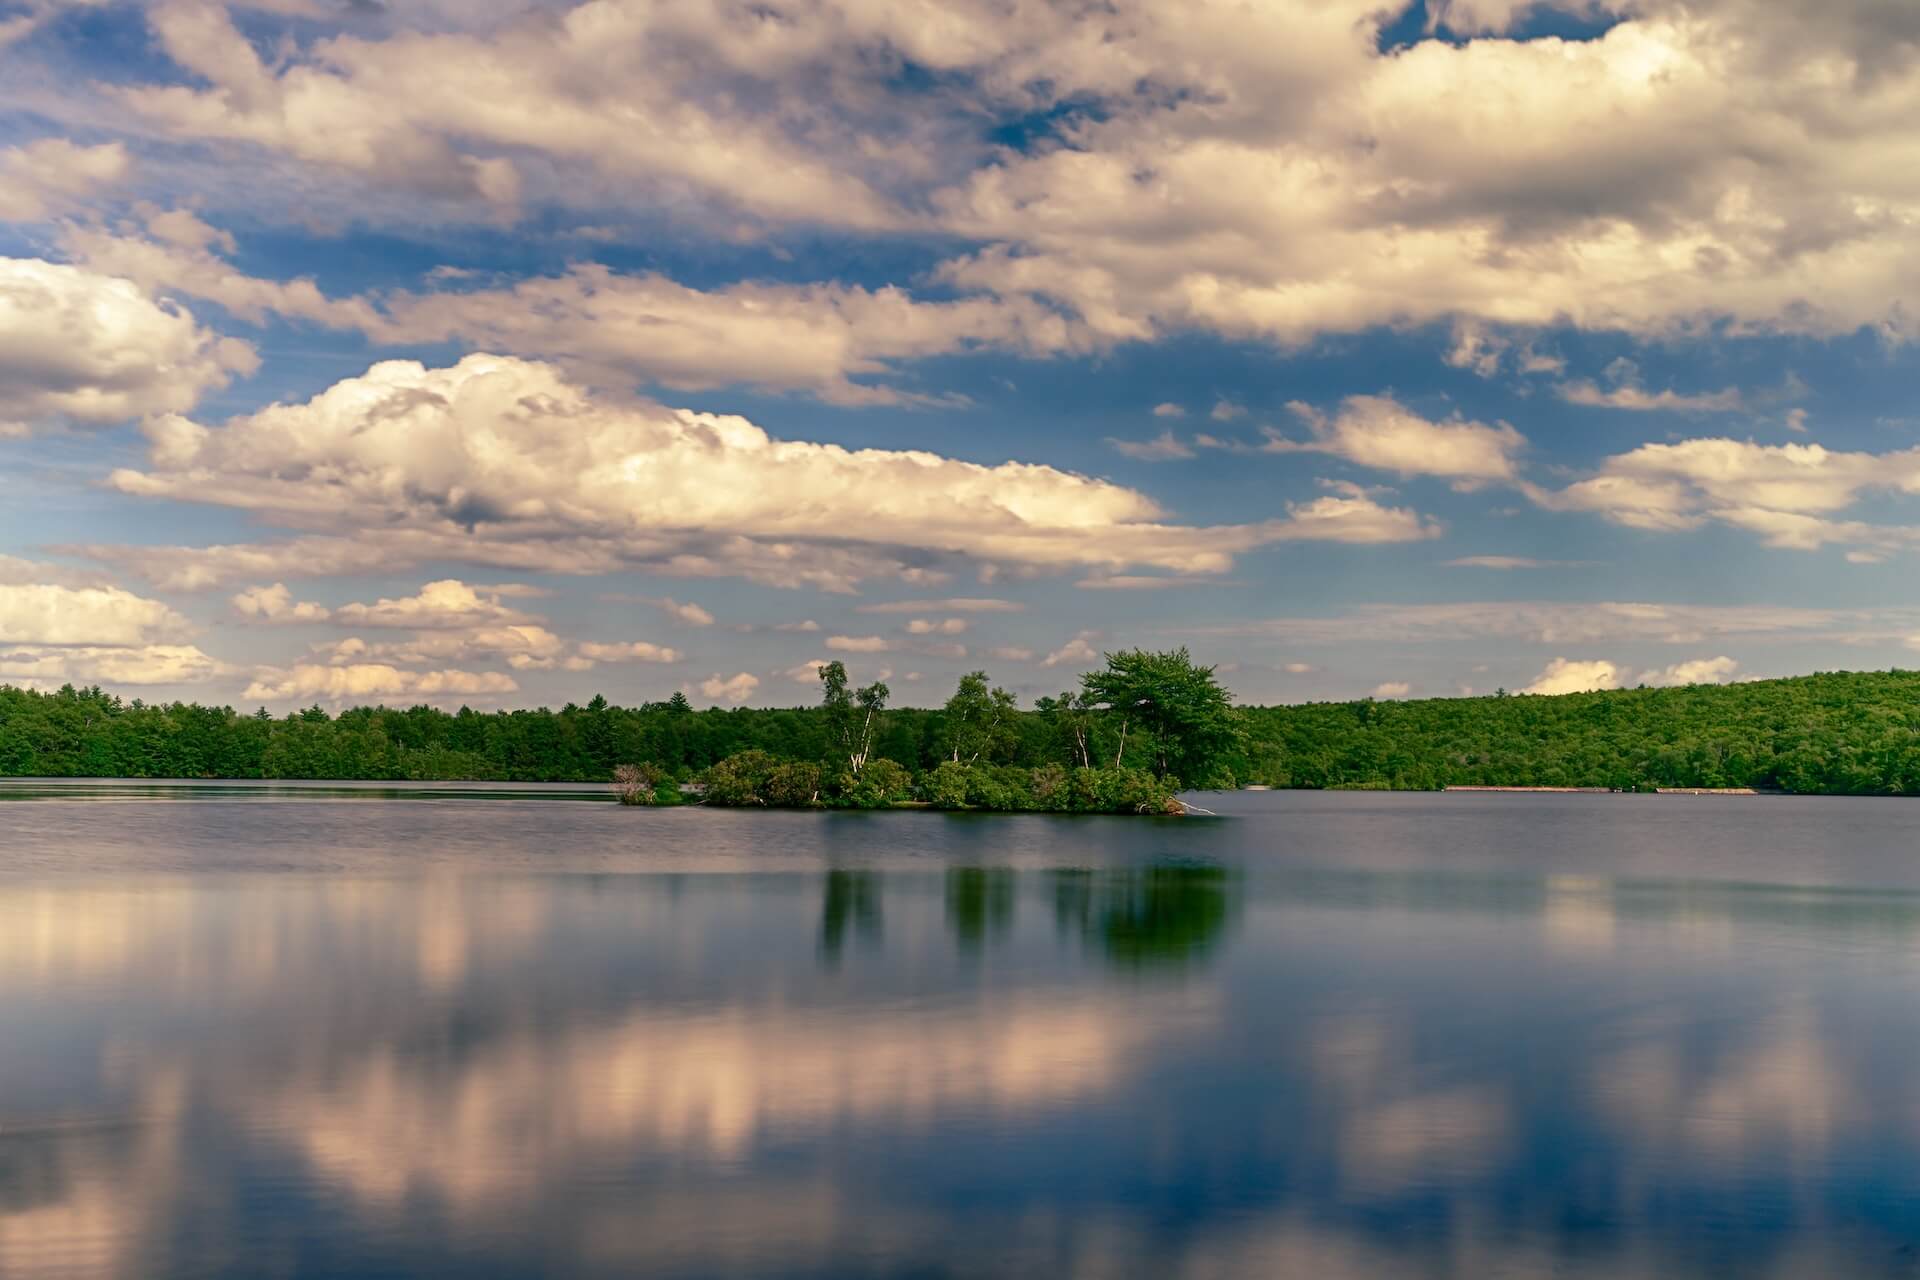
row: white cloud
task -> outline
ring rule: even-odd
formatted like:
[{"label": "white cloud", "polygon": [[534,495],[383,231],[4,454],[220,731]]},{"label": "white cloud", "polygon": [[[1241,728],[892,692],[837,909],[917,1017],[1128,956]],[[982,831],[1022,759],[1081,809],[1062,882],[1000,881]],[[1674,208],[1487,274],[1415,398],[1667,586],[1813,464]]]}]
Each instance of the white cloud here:
[{"label": "white cloud", "polygon": [[52,647],[46,646],[0,647],[0,682],[53,688],[67,683],[136,686],[174,685],[204,683],[225,672],[225,665],[191,645],[141,645],[118,647]]},{"label": "white cloud", "polygon": [[837,651],[855,653],[875,653],[888,651],[893,645],[886,637],[877,635],[857,636],[835,635],[827,638],[825,644],[828,649]]},{"label": "white cloud", "polygon": [[[1377,26],[1397,9],[1365,4],[1275,4],[1255,14],[1225,5],[1130,5],[1103,56],[1058,71],[1059,94],[1087,64],[1113,68],[1132,57],[1142,91],[1117,95],[1065,145],[1001,157],[940,197],[949,225],[994,245],[948,266],[954,282],[1057,298],[1115,334],[1138,338],[1189,327],[1298,345],[1321,335],[1450,320],[1522,332],[1560,323],[1651,336],[1693,331],[1726,319],[1731,330],[1838,334],[1877,324],[1902,330],[1920,254],[1908,232],[1917,204],[1905,174],[1904,108],[1920,96],[1920,68],[1885,6],[1852,4],[1830,19],[1813,4],[1724,0],[1599,0],[1620,21],[1598,39],[1429,41],[1383,52]],[[1453,12],[1506,15],[1532,6],[1478,0]],[[1830,127],[1808,132],[1802,122],[1823,113]],[[1455,362],[1476,368],[1485,356],[1470,349]],[[1223,44],[1230,26],[1247,52]]]},{"label": "white cloud", "polygon": [[1551,560],[1505,555],[1480,555],[1455,558],[1442,562],[1445,567],[1479,568],[1503,571],[1556,568],[1585,567],[1592,562]]},{"label": "white cloud", "polygon": [[1332,615],[1285,617],[1229,626],[1189,629],[1195,635],[1260,636],[1289,642],[1343,645],[1360,638],[1384,642],[1443,643],[1506,639],[1541,645],[1581,646],[1630,642],[1692,645],[1713,638],[1738,636],[1776,640],[1852,642],[1871,635],[1892,635],[1905,626],[1910,615],[1920,621],[1920,611],[1889,609],[1821,609],[1771,605],[1719,606],[1609,601],[1482,601],[1416,605],[1372,604]]},{"label": "white cloud", "polygon": [[817,687],[819,683],[819,671],[828,664],[824,659],[813,659],[786,669],[778,674],[798,684]]},{"label": "white cloud", "polygon": [[412,664],[428,664],[504,658],[516,670],[548,670],[561,665],[566,642],[548,628],[530,622],[459,629],[424,630],[407,639],[370,644],[356,637],[327,648],[337,661],[365,658]]},{"label": "white cloud", "polygon": [[1026,606],[1018,602],[995,598],[945,598],[939,599],[905,600],[856,605],[855,612],[866,614],[930,613],[1015,613],[1024,611]]},{"label": "white cloud", "polygon": [[620,663],[635,662],[669,664],[679,662],[683,656],[678,650],[641,641],[621,643],[583,642],[577,646],[577,652],[583,658],[596,662]]},{"label": "white cloud", "polygon": [[61,138],[42,138],[22,146],[0,149],[0,222],[33,222],[70,208],[99,189],[120,182],[130,169],[126,148],[119,142],[83,147]]},{"label": "white cloud", "polygon": [[[770,16],[582,4],[560,14],[535,11],[486,32],[400,32],[381,40],[343,37],[281,48],[269,65],[219,7],[169,0],[148,10],[166,55],[205,84],[123,88],[119,97],[150,126],[181,138],[247,142],[316,166],[443,198],[471,200],[507,213],[518,207],[523,181],[519,156],[541,155],[599,179],[581,186],[617,189],[663,205],[715,203],[766,218],[820,218],[851,226],[884,227],[897,221],[885,198],[820,155],[825,139],[846,139],[829,115],[795,99],[790,110],[755,112],[735,98],[765,99],[753,76],[792,71],[808,62],[825,24],[804,32]],[[915,164],[913,151],[874,140],[865,149],[876,172]],[[645,76],[615,74],[622,67],[648,67]],[[574,183],[554,183],[555,197]]]},{"label": "white cloud", "polygon": [[1767,445],[1724,438],[1696,438],[1673,443],[1650,443],[1605,460],[1594,476],[1554,492],[1527,486],[1529,497],[1547,509],[1597,512],[1622,525],[1664,532],[1694,529],[1712,519],[1757,533],[1768,546],[1809,550],[1830,543],[1852,543],[1888,549],[1920,542],[1920,529],[1827,519],[1873,491],[1920,494],[1920,448],[1880,454],[1831,451],[1818,444]]},{"label": "white cloud", "polygon": [[704,627],[713,625],[715,620],[713,614],[698,604],[690,602],[682,603],[674,602],[670,598],[662,602],[661,607],[679,621],[689,626]]},{"label": "white cloud", "polygon": [[109,425],[147,414],[187,411],[208,390],[226,385],[233,374],[250,371],[258,364],[250,346],[200,328],[190,314],[168,303],[156,302],[131,282],[37,259],[0,258],[0,416],[0,420],[21,424]]},{"label": "white cloud", "polygon": [[724,678],[717,672],[699,684],[699,691],[710,699],[740,704],[750,699],[759,687],[760,680],[750,673],[740,672],[733,676]]},{"label": "white cloud", "polygon": [[1216,401],[1209,414],[1210,418],[1216,422],[1226,422],[1236,420],[1246,415],[1247,410],[1243,406],[1222,397]]},{"label": "white cloud", "polygon": [[1736,660],[1723,655],[1718,657],[1680,662],[1661,669],[1654,669],[1642,672],[1637,683],[1659,687],[1705,684],[1726,684],[1734,679],[1740,665]]},{"label": "white cloud", "polygon": [[148,646],[182,638],[192,630],[186,619],[165,603],[132,594],[122,588],[98,586],[74,587],[44,583],[0,583],[0,644],[38,646],[76,646],[91,647]]},{"label": "white cloud", "polygon": [[145,686],[205,683],[228,670],[223,663],[184,641],[194,630],[186,618],[165,603],[136,595],[119,587],[97,584],[67,569],[0,554],[0,683],[52,688],[67,683]]},{"label": "white cloud", "polygon": [[1556,386],[1555,393],[1567,403],[1590,407],[1600,407],[1642,412],[1663,411],[1692,413],[1733,412],[1745,407],[1742,395],[1736,387],[1709,393],[1681,393],[1670,390],[1650,392],[1637,385],[1622,385],[1603,390],[1591,380],[1574,380]]},{"label": "white cloud", "polygon": [[1143,461],[1165,461],[1191,458],[1196,455],[1194,449],[1174,436],[1170,429],[1151,439],[1139,442],[1108,437],[1106,443],[1124,456]]},{"label": "white cloud", "polygon": [[970,629],[971,623],[963,618],[949,618],[940,620],[912,619],[907,623],[905,629],[908,634],[916,636],[937,635],[955,635],[964,633]]},{"label": "white cloud", "polygon": [[1389,699],[1404,698],[1411,692],[1411,685],[1404,681],[1387,681],[1375,686],[1372,692],[1372,697]]},{"label": "white cloud", "polygon": [[1089,663],[1099,661],[1100,654],[1090,642],[1098,636],[1092,632],[1082,632],[1058,648],[1049,653],[1042,662],[1043,666],[1051,667],[1067,663]]},{"label": "white cloud", "polygon": [[317,603],[295,600],[290,589],[283,582],[249,588],[233,596],[230,603],[241,616],[253,620],[274,623],[306,623],[323,622],[331,618],[331,610]]},{"label": "white cloud", "polygon": [[1291,662],[1284,664],[1282,670],[1288,674],[1298,675],[1309,674],[1317,669],[1310,664],[1299,662]]},{"label": "white cloud", "polygon": [[279,702],[312,699],[333,702],[361,699],[382,700],[506,694],[517,691],[519,685],[505,673],[446,670],[419,672],[402,670],[384,663],[325,665],[302,663],[286,669],[266,669],[259,673],[242,695],[246,701]]},{"label": "white cloud", "polygon": [[459,629],[491,624],[521,623],[531,621],[528,615],[502,603],[501,592],[484,587],[475,587],[454,578],[425,583],[413,597],[383,598],[371,604],[355,602],[339,606],[334,612],[334,620],[341,626],[426,629],[439,628]]},{"label": "white cloud", "polygon": [[1151,575],[1100,574],[1077,581],[1074,585],[1079,589],[1128,591],[1139,590],[1161,590],[1173,588],[1229,585],[1227,580],[1206,578]]},{"label": "white cloud", "polygon": [[1177,419],[1184,418],[1188,412],[1180,405],[1172,402],[1162,402],[1154,406],[1151,412],[1154,417],[1165,419]]},{"label": "white cloud", "polygon": [[329,552],[368,561],[374,535],[389,567],[408,555],[573,572],[601,572],[638,564],[686,576],[733,574],[771,582],[846,590],[868,575],[926,576],[928,558],[954,554],[1037,569],[1145,565],[1187,572],[1222,572],[1240,551],[1293,539],[1388,543],[1434,536],[1438,529],[1412,511],[1388,509],[1352,486],[1258,524],[1202,528],[1168,523],[1155,503],[1137,491],[1044,466],[1016,463],[988,467],[918,451],[858,450],[773,438],[742,418],[598,402],[550,366],[483,354],[436,371],[408,361],[386,361],[302,404],[275,405],[214,430],[174,415],[151,420],[148,470],[116,470],[110,482],[122,492],[239,507],[278,524],[345,530]]},{"label": "white cloud", "polygon": [[1435,422],[1419,416],[1389,396],[1349,396],[1331,418],[1298,401],[1289,407],[1313,432],[1310,442],[1296,442],[1269,431],[1267,448],[1276,451],[1309,450],[1332,454],[1359,465],[1406,475],[1427,475],[1469,482],[1512,480],[1517,473],[1516,457],[1526,448],[1526,440],[1509,424],[1493,426],[1462,420]]},{"label": "white cloud", "polygon": [[149,290],[167,290],[204,298],[256,323],[273,314],[361,332],[378,345],[450,343],[561,362],[580,377],[615,387],[643,380],[685,392],[740,384],[809,393],[831,404],[881,405],[939,401],[883,383],[904,361],[992,348],[1032,357],[1084,352],[1094,345],[1083,327],[1033,299],[980,297],[926,302],[899,288],[745,281],[702,291],[656,274],[626,275],[594,263],[577,264],[561,276],[529,278],[499,287],[384,292],[376,297],[328,297],[308,278],[280,281],[248,276],[229,263],[233,239],[187,212],[147,210],[143,221],[111,230],[95,226],[68,227],[62,240],[70,255],[94,270],[130,279]]},{"label": "white cloud", "polygon": [[1615,689],[1619,687],[1622,673],[1613,663],[1603,660],[1574,660],[1555,658],[1522,692],[1527,694],[1554,695]]},{"label": "white cloud", "polygon": [[[1383,49],[1380,29],[1404,7],[1367,0],[1283,0],[1253,8],[1217,0],[1130,0],[1107,6],[956,0],[932,8],[841,0],[782,6],[581,3],[503,18],[496,6],[436,6],[427,30],[355,31],[259,51],[216,6],[170,0],[148,10],[162,50],[193,79],[121,92],[144,133],[239,144],[386,188],[511,214],[535,183],[543,200],[644,207],[738,240],[772,220],[939,232],[985,246],[945,267],[944,278],[1014,298],[1055,299],[1110,342],[1193,328],[1298,345],[1323,334],[1445,322],[1524,334],[1556,323],[1658,336],[1708,328],[1834,333],[1902,324],[1919,268],[1907,122],[1920,79],[1899,3],[1756,0],[1605,0],[1558,6],[1618,20],[1595,40],[1506,39],[1520,0],[1451,0],[1447,21],[1482,38]],[[1064,115],[1062,145],[993,148],[979,120]],[[900,73],[925,68],[941,91]]]}]

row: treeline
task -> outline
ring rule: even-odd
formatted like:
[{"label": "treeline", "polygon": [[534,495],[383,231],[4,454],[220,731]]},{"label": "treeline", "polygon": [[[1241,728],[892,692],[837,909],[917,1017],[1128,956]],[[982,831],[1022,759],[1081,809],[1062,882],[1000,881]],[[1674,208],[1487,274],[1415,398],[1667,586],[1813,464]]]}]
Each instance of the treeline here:
[{"label": "treeline", "polygon": [[[1435,788],[1447,785],[1739,787],[1836,794],[1920,794],[1920,672],[1832,673],[1731,686],[1399,702],[1370,701],[1233,709],[1203,751],[1176,733],[1151,734],[1084,690],[1022,710],[988,701],[949,709],[884,708],[871,717],[867,766],[886,760],[903,771],[916,798],[986,808],[1020,777],[1032,789],[1035,769],[1135,771],[1187,785]],[[700,778],[721,762],[754,750],[777,763],[820,764],[830,782],[846,767],[834,708],[693,710],[682,698],[621,708],[597,697],[582,706],[501,712],[358,708],[332,715],[317,707],[282,717],[186,704],[148,705],[85,688],[43,693],[0,687],[0,776],[606,781],[618,764],[645,762],[677,782]]]}]

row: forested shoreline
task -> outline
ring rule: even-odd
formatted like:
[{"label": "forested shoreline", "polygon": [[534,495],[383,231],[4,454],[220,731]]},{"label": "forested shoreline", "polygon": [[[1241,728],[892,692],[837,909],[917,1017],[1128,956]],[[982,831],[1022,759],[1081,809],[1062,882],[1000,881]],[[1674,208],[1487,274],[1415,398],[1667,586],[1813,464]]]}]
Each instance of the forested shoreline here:
[{"label": "forested shoreline", "polygon": [[[1823,673],[1740,685],[1628,690],[1549,697],[1515,696],[1233,708],[1230,728],[1187,761],[1164,759],[1164,747],[1080,690],[1022,710],[981,681],[974,704],[932,709],[880,707],[865,717],[867,768],[882,761],[888,797],[992,808],[997,789],[1038,786],[1036,770],[1127,775],[1191,787],[1229,786],[1438,788],[1443,786],[1736,787],[1828,794],[1920,794],[1920,672]],[[749,787],[788,763],[821,768],[818,794],[834,794],[845,767],[846,741],[833,707],[695,710],[681,697],[624,708],[599,697],[563,708],[491,712],[363,707],[332,714],[318,707],[278,717],[220,707],[129,702],[92,688],[39,692],[0,686],[0,776],[554,781],[607,782],[619,764],[645,764],[665,783],[710,779],[715,766],[748,754]]]}]

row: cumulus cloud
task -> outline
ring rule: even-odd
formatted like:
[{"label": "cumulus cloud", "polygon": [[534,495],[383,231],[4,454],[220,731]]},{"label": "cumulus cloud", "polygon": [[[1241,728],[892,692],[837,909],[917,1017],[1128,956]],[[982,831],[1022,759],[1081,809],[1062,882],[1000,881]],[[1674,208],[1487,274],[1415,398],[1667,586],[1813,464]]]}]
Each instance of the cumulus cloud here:
[{"label": "cumulus cloud", "polygon": [[1828,518],[1872,492],[1920,493],[1920,448],[1879,454],[1834,451],[1817,444],[1768,445],[1725,438],[1695,438],[1673,443],[1651,443],[1606,459],[1592,477],[1556,491],[1527,487],[1532,500],[1551,510],[1593,511],[1628,527],[1667,532],[1697,528],[1711,520],[1753,531],[1769,546],[1808,550],[1836,542],[1888,549],[1920,543],[1920,530]]},{"label": "cumulus cloud", "polygon": [[1049,653],[1042,661],[1042,666],[1051,667],[1068,663],[1089,663],[1098,661],[1100,655],[1091,642],[1098,637],[1094,632],[1081,632],[1063,645]]},{"label": "cumulus cloud", "polygon": [[1576,380],[1556,385],[1555,392],[1563,401],[1580,406],[1611,408],[1639,412],[1662,411],[1694,413],[1737,411],[1744,406],[1743,396],[1735,387],[1709,393],[1681,393],[1670,390],[1650,392],[1636,385],[1621,385],[1604,390],[1591,380]]},{"label": "cumulus cloud", "polygon": [[[1657,336],[1730,320],[1732,330],[1837,334],[1872,325],[1902,329],[1920,255],[1907,232],[1915,195],[1898,177],[1907,140],[1883,104],[1914,100],[1920,66],[1882,5],[1852,4],[1830,20],[1803,0],[1600,0],[1620,21],[1597,39],[1429,41],[1383,53],[1377,27],[1389,10],[1356,4],[1276,5],[1253,19],[1235,7],[1239,38],[1262,53],[1181,60],[1193,41],[1218,35],[1229,6],[1180,6],[1188,32],[1167,32],[1172,6],[1128,5],[1130,24],[1109,58],[1130,52],[1153,65],[1137,95],[1112,102],[1065,147],[1032,150],[977,169],[942,198],[949,224],[993,245],[948,265],[955,283],[1060,299],[1114,333],[1136,338],[1186,327],[1297,344],[1328,333],[1465,318],[1491,330],[1563,324]],[[1476,0],[1451,11],[1486,15],[1496,28],[1527,4]],[[1831,119],[1835,127],[1809,132],[1808,117]]]},{"label": "cumulus cloud", "polygon": [[1592,562],[1549,560],[1507,555],[1479,555],[1454,558],[1441,563],[1447,567],[1479,568],[1504,571],[1576,567],[1582,567]]},{"label": "cumulus cloud", "polygon": [[341,551],[366,551],[372,529],[389,564],[403,563],[410,545],[420,558],[463,559],[568,572],[603,572],[636,564],[687,576],[732,574],[790,586],[805,583],[844,591],[875,574],[910,575],[945,555],[1046,569],[1143,565],[1189,572],[1222,572],[1238,552],[1291,539],[1386,543],[1435,536],[1438,528],[1412,510],[1387,508],[1351,485],[1257,524],[1201,527],[1173,523],[1138,491],[1045,466],[1012,462],[990,467],[919,451],[859,450],[774,438],[743,418],[604,402],[569,382],[551,365],[477,354],[441,370],[402,360],[381,363],[301,404],[279,404],[212,429],[174,414],[149,421],[149,468],[116,470],[109,481],[124,493],[234,506],[281,525],[343,532]]},{"label": "cumulus cloud", "polygon": [[856,636],[834,635],[826,639],[825,644],[828,649],[836,651],[854,653],[875,653],[887,651],[893,647],[892,642],[883,636],[875,635]]},{"label": "cumulus cloud", "polygon": [[1143,461],[1166,461],[1191,458],[1196,455],[1194,449],[1177,438],[1170,429],[1148,440],[1136,441],[1108,437],[1106,443],[1124,456]]},{"label": "cumulus cloud", "polygon": [[[409,638],[370,644],[356,636],[323,649],[339,661],[369,658],[382,661],[416,664],[504,660],[516,670],[546,670],[565,665],[566,641],[546,627],[532,622],[449,630],[443,629],[422,631]],[[583,669],[575,662],[569,669]]]},{"label": "cumulus cloud", "polygon": [[594,662],[617,663],[645,663],[668,664],[679,662],[682,656],[678,650],[642,641],[619,643],[583,642],[576,647],[581,657]]},{"label": "cumulus cloud", "polygon": [[258,364],[250,346],[205,330],[183,309],[152,298],[131,282],[37,259],[0,258],[0,415],[14,423],[102,426],[149,414],[186,411],[211,389],[224,386],[235,373],[250,372]]},{"label": "cumulus cloud", "polygon": [[1658,687],[1672,687],[1702,684],[1724,684],[1734,679],[1740,665],[1735,659],[1724,656],[1684,661],[1666,667],[1646,670],[1633,681],[1624,668],[1606,660],[1572,660],[1556,657],[1522,693],[1546,695],[1618,689],[1632,683]]},{"label": "cumulus cloud", "polygon": [[1611,601],[1481,601],[1418,605],[1370,604],[1332,615],[1284,617],[1220,627],[1191,629],[1194,634],[1257,636],[1302,643],[1346,644],[1360,638],[1378,641],[1436,643],[1502,639],[1557,647],[1622,642],[1693,644],[1720,637],[1852,642],[1866,637],[1895,635],[1918,611],[1896,609],[1827,609],[1766,605],[1718,606]]},{"label": "cumulus cloud", "polygon": [[274,623],[302,623],[323,622],[331,618],[331,610],[317,603],[295,600],[291,591],[283,582],[249,588],[233,596],[230,602],[237,613],[251,620]]},{"label": "cumulus cloud", "polygon": [[940,620],[920,619],[912,619],[905,626],[907,634],[915,636],[940,635],[955,635],[964,633],[970,629],[971,623],[963,618],[949,618]]},{"label": "cumulus cloud", "polygon": [[1556,658],[1521,692],[1529,694],[1552,695],[1618,689],[1622,673],[1613,663],[1603,660],[1574,660]]},{"label": "cumulus cloud", "polygon": [[26,686],[55,687],[69,683],[132,686],[161,686],[205,683],[226,672],[227,666],[191,645],[85,646],[61,647],[0,645],[0,682]]},{"label": "cumulus cloud", "polygon": [[139,596],[118,587],[74,587],[44,583],[0,583],[0,644],[38,646],[68,646],[91,647],[144,646],[182,639],[192,629],[185,618],[165,603]]},{"label": "cumulus cloud", "polygon": [[114,586],[92,584],[56,567],[0,554],[0,682],[50,688],[71,682],[117,686],[157,686],[202,683],[226,672],[226,665],[185,641],[194,630],[188,620],[170,606]]},{"label": "cumulus cloud", "polygon": [[1411,691],[1410,683],[1403,681],[1387,681],[1375,686],[1371,695],[1376,698],[1393,699],[1406,697]]},{"label": "cumulus cloud", "polygon": [[[1285,0],[1253,9],[1225,0],[1130,0],[1106,6],[951,0],[931,16],[919,7],[836,0],[785,6],[590,3],[548,7],[508,20],[488,5],[464,20],[437,6],[430,29],[327,35],[262,55],[218,6],[171,0],[148,9],[160,47],[192,79],[120,91],[145,131],[243,145],[380,186],[511,214],[536,176],[544,199],[637,202],[738,237],[771,220],[934,231],[985,246],[945,265],[942,279],[1009,299],[1043,299],[1109,342],[1190,329],[1293,343],[1380,326],[1468,322],[1487,332],[1562,324],[1658,336],[1726,321],[1729,331],[1848,332],[1870,324],[1899,329],[1920,268],[1905,154],[1920,65],[1901,5],[1857,0],[1598,0],[1569,7],[1615,21],[1595,40],[1509,38],[1522,0],[1455,0],[1429,10],[1471,38],[1382,48],[1381,29],[1399,10],[1374,0]],[[995,149],[978,120],[1060,117],[1063,144]],[[929,93],[910,67],[949,87]]]},{"label": "cumulus cloud", "polygon": [[0,148],[0,221],[24,222],[37,221],[67,209],[98,190],[122,181],[129,169],[129,158],[124,145],[117,142],[85,147],[60,138],[43,138],[19,147]]},{"label": "cumulus cloud", "polygon": [[712,626],[715,622],[714,615],[699,604],[690,602],[680,602],[670,597],[643,597],[640,602],[652,605],[682,624],[697,627]]},{"label": "cumulus cloud", "polygon": [[1151,412],[1154,417],[1165,419],[1175,419],[1184,418],[1187,412],[1181,405],[1171,402],[1162,402],[1154,406]]},{"label": "cumulus cloud", "polygon": [[1330,416],[1298,401],[1288,406],[1310,429],[1312,439],[1299,443],[1269,430],[1266,449],[1279,452],[1306,450],[1329,453],[1361,466],[1402,474],[1435,476],[1462,482],[1512,480],[1517,473],[1517,456],[1527,447],[1524,438],[1510,424],[1489,425],[1461,420],[1434,422],[1411,411],[1390,396],[1359,395],[1346,398],[1336,413]]},{"label": "cumulus cloud", "polygon": [[997,598],[977,598],[951,597],[947,598],[906,600],[865,603],[855,607],[855,612],[867,614],[933,613],[963,614],[1024,612],[1026,606],[1019,602]]},{"label": "cumulus cloud", "polygon": [[900,288],[745,281],[701,291],[654,273],[627,275],[593,263],[576,264],[560,276],[530,278],[500,286],[385,291],[377,296],[328,297],[310,279],[272,280],[249,276],[229,263],[234,240],[187,211],[146,208],[142,218],[111,229],[95,225],[68,227],[62,240],[69,254],[92,269],[134,280],[147,290],[166,290],[205,299],[257,324],[273,314],[361,332],[372,342],[398,346],[448,342],[563,362],[579,376],[614,386],[644,380],[684,392],[736,385],[803,392],[842,406],[945,402],[890,383],[902,361],[980,350],[1000,350],[1033,357],[1085,352],[1095,344],[1083,326],[1035,299],[978,296],[927,302]]},{"label": "cumulus cloud", "polygon": [[1730,683],[1736,675],[1741,663],[1723,654],[1717,657],[1685,661],[1661,668],[1644,671],[1639,678],[1639,683],[1659,687]]},{"label": "cumulus cloud", "polygon": [[729,677],[723,677],[717,672],[699,684],[699,691],[709,699],[740,704],[750,699],[761,684],[758,677],[746,672],[741,672]]},{"label": "cumulus cloud", "polygon": [[528,615],[503,603],[500,589],[472,586],[454,578],[425,583],[414,596],[380,599],[370,604],[357,602],[341,605],[334,612],[334,620],[342,626],[427,629],[436,628],[468,628],[490,624],[506,624],[532,621]]},{"label": "cumulus cloud", "polygon": [[[821,135],[840,136],[826,116],[805,110],[757,113],[730,104],[736,91],[753,95],[751,64],[763,60],[769,72],[805,61],[811,40],[770,15],[667,13],[616,5],[583,4],[559,14],[534,11],[483,36],[459,32],[398,32],[385,39],[338,37],[287,50],[267,64],[219,6],[168,0],[149,9],[153,29],[168,57],[205,83],[121,89],[121,100],[151,126],[177,136],[254,144],[310,164],[450,200],[471,200],[505,212],[517,208],[524,179],[514,153],[543,154],[670,205],[700,199],[768,218],[822,218],[853,226],[883,227],[898,221],[887,202],[857,177],[821,158]],[[876,170],[913,160],[875,142],[870,159]],[[617,75],[616,70],[648,66],[646,76]]]},{"label": "cumulus cloud", "polygon": [[247,701],[278,702],[313,699],[330,702],[357,700],[389,701],[394,699],[497,695],[517,692],[518,684],[505,673],[455,670],[407,671],[382,663],[327,665],[304,663],[283,669],[268,669],[259,673],[242,695]]}]

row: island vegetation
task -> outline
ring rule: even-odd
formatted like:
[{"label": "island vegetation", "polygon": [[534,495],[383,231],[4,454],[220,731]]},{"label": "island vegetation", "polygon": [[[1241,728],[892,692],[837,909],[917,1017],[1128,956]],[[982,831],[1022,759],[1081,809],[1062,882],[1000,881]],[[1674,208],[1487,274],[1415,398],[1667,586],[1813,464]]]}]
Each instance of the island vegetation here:
[{"label": "island vegetation", "polygon": [[1754,683],[1577,694],[1236,707],[1211,670],[1176,652],[1120,651],[1071,689],[1023,708],[979,671],[966,676],[943,708],[894,708],[884,684],[853,688],[839,663],[823,667],[820,704],[795,709],[693,709],[682,696],[625,708],[601,698],[560,708],[489,712],[363,707],[332,714],[317,707],[278,717],[217,707],[125,701],[96,689],[0,690],[0,776],[556,781],[607,783],[622,764],[633,767],[621,792],[636,801],[679,802],[682,784],[703,784],[706,804],[871,807],[909,803],[950,809],[1163,812],[1177,790],[1228,787],[1433,789],[1451,785],[1609,788],[1748,788],[1802,793],[1920,795],[1920,672],[1831,673]]}]

